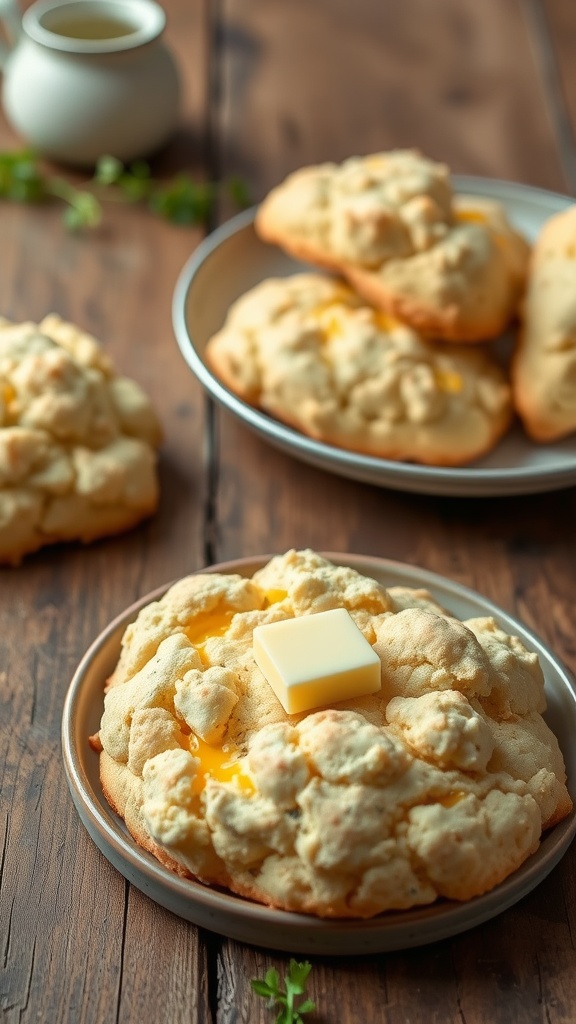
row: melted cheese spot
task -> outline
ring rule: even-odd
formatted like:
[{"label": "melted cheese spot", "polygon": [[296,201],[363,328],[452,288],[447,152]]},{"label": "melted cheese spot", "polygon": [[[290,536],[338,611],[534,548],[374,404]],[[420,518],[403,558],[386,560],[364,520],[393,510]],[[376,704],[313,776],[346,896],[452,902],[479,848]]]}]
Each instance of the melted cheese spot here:
[{"label": "melted cheese spot", "polygon": [[1,396],[7,405],[16,397],[16,392],[14,388],[11,384],[7,383],[2,383],[0,386],[0,392]]},{"label": "melted cheese spot", "polygon": [[444,797],[439,799],[438,802],[439,803],[446,808],[450,808],[456,805],[468,795],[463,791],[455,791],[455,792]]},{"label": "melted cheese spot", "polygon": [[198,796],[205,787],[208,777],[223,783],[235,781],[236,785],[249,794],[253,794],[255,790],[254,784],[250,778],[243,770],[239,752],[228,746],[218,747],[211,746],[193,733],[190,737],[190,750],[193,756],[200,761],[200,768],[193,784],[193,790]]},{"label": "melted cheese spot", "polygon": [[344,327],[344,322],[342,318],[342,313],[352,309],[358,308],[361,303],[357,295],[345,286],[340,286],[329,299],[319,303],[311,309],[307,311],[307,315],[313,323],[320,327],[324,335],[325,340],[342,335]]},{"label": "melted cheese spot", "polygon": [[188,638],[193,645],[201,645],[211,638],[225,635],[236,611],[229,610],[200,615],[185,631]]},{"label": "melted cheese spot", "polygon": [[322,317],[325,313],[338,308],[340,306],[347,308],[354,308],[360,305],[361,301],[357,295],[345,285],[339,285],[332,290],[330,297],[323,300],[317,303],[307,311],[307,315],[314,319]]},{"label": "melted cheese spot", "polygon": [[479,210],[467,208],[461,208],[456,211],[456,218],[460,221],[485,224],[487,220],[486,214]]},{"label": "melted cheese spot", "polygon": [[205,644],[199,644],[195,647],[200,658],[202,665],[206,668],[212,667],[212,663],[205,649]]},{"label": "melted cheese spot", "polygon": [[[321,329],[324,335],[324,340],[329,340],[343,335],[345,328],[346,321],[343,316],[348,310],[361,308],[364,304],[354,293],[343,288],[338,295],[323,303],[320,303],[308,311],[308,315]],[[372,310],[373,322],[378,329],[384,332],[389,332],[400,326],[400,322],[390,315],[381,310]]]},{"label": "melted cheese spot", "polygon": [[328,340],[332,340],[333,338],[342,336],[344,332],[341,318],[340,318],[335,314],[325,320],[322,325],[325,336]]},{"label": "melted cheese spot", "polygon": [[490,233],[492,239],[504,254],[505,256],[509,256],[512,251],[511,239],[500,233],[492,229]]},{"label": "melted cheese spot", "polygon": [[460,374],[454,371],[435,370],[434,375],[436,383],[439,389],[445,392],[455,394],[461,391],[463,386],[463,380]]},{"label": "melted cheese spot", "polygon": [[381,310],[373,310],[373,316],[374,322],[376,327],[384,332],[390,332],[399,326],[399,322],[393,317]]},{"label": "melted cheese spot", "polygon": [[342,317],[337,304],[332,300],[316,307],[310,311],[309,316],[321,330],[324,341],[343,335],[343,324]]},{"label": "melted cheese spot", "polygon": [[232,610],[227,610],[201,615],[184,630],[185,634],[198,651],[202,664],[206,667],[210,667],[211,662],[205,651],[205,643],[210,639],[223,636],[227,633],[233,617],[236,613]]},{"label": "melted cheese spot", "polygon": [[[199,617],[197,622],[192,623],[185,631],[186,636],[196,647],[203,665],[208,667],[212,664],[205,650],[205,645],[208,640],[226,635],[236,611],[229,610],[212,613]],[[272,589],[265,592],[264,597],[264,607],[280,602],[288,596],[287,591],[279,589]]]}]

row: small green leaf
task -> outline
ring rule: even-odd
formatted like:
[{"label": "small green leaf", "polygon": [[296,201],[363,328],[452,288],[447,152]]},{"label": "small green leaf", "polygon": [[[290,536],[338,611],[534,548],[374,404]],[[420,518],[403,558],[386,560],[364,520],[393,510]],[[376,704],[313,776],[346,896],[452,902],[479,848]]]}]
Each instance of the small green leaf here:
[{"label": "small green leaf", "polygon": [[97,162],[94,174],[94,181],[99,184],[104,185],[111,185],[117,183],[121,177],[124,171],[123,163],[113,156],[105,155],[100,158]]},{"label": "small green leaf", "polygon": [[[67,204],[64,214],[65,223],[72,229],[97,226],[101,221],[102,209],[98,198],[148,204],[151,211],[173,223],[182,225],[205,224],[209,221],[221,186],[208,182],[195,182],[189,174],[182,174],[163,184],[152,178],[150,167],[146,161],[135,161],[127,167],[113,155],[103,155],[97,162],[92,178],[80,190],[65,179],[45,174],[34,151],[24,149],[0,154],[0,197],[14,202],[33,203],[56,198]],[[232,179],[227,187],[239,206],[247,205],[247,191],[240,179]]]},{"label": "small green leaf", "polygon": [[278,971],[274,968],[270,968],[266,973],[264,980],[251,980],[251,986],[258,995],[269,997],[269,1009],[277,1011],[276,1024],[303,1024],[302,1014],[309,1013],[315,1009],[315,1003],[309,998],[303,1000],[299,1007],[295,1006],[294,997],[304,994],[306,981],[312,968],[309,962],[299,963],[291,958],[285,980],[286,991],[280,988]]},{"label": "small green leaf", "polygon": [[29,151],[25,150],[10,154],[3,154],[0,164],[0,196],[17,202],[38,202],[46,197],[43,180],[33,156]]},{"label": "small green leaf", "polygon": [[148,197],[150,190],[150,185],[147,179],[126,174],[122,176],[118,183],[124,197],[131,202],[138,202]]},{"label": "small green leaf", "polygon": [[274,968],[270,968],[265,975],[265,982],[275,993],[279,993],[279,976],[278,971]]},{"label": "small green leaf", "polygon": [[131,175],[136,178],[143,179],[149,179],[151,176],[151,170],[149,164],[145,161],[139,160],[141,161],[136,161],[131,164],[129,170]]},{"label": "small green leaf", "polygon": [[252,979],[250,983],[253,990],[260,996],[265,997],[269,997],[274,996],[276,990],[274,990],[265,982],[261,980],[256,979]]},{"label": "small green leaf", "polygon": [[64,211],[63,218],[66,227],[73,231],[80,230],[84,225],[83,218],[77,209],[73,207],[69,207]]},{"label": "small green leaf", "polygon": [[229,196],[239,208],[247,208],[252,203],[246,183],[242,179],[234,177],[227,182],[227,189]]},{"label": "small green leaf", "polygon": [[64,215],[64,221],[67,227],[74,231],[83,228],[92,228],[98,225],[101,219],[101,208],[99,203],[91,193],[85,192],[73,191],[65,197],[70,204]]},{"label": "small green leaf", "polygon": [[300,1004],[297,1011],[300,1015],[314,1011],[316,1008],[316,1004],[312,1000],[308,998]]},{"label": "small green leaf", "polygon": [[311,970],[311,964],[307,962],[299,963],[292,959],[290,959],[288,974],[285,980],[286,984],[291,986],[292,991],[296,994],[302,994],[305,990],[306,981]]},{"label": "small green leaf", "polygon": [[204,223],[208,218],[213,207],[214,197],[214,187],[208,183],[196,183],[187,175],[180,175],[167,185],[158,187],[151,196],[149,205],[151,209],[171,222],[186,225]]}]

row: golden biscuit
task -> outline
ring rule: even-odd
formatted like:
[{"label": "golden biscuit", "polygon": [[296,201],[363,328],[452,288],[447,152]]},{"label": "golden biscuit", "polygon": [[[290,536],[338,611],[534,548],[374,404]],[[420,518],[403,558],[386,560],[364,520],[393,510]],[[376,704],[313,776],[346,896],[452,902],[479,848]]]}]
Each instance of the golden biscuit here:
[{"label": "golden biscuit", "polygon": [[552,442],[576,431],[576,205],[553,217],[545,224],[534,247],[522,316],[522,323],[511,369],[514,404],[530,437],[537,442]]},{"label": "golden biscuit", "polygon": [[0,563],[18,564],[25,555],[53,542],[73,540],[88,541],[127,529],[155,511],[158,499],[155,450],[161,438],[160,426],[146,395],[134,381],[117,375],[95,339],[52,314],[39,325],[31,323],[12,324],[5,320],[0,323]]},{"label": "golden biscuit", "polygon": [[[307,550],[274,557],[249,580],[236,575],[198,574],[179,581],[159,600],[145,607],[124,634],[120,659],[107,687],[99,735],[91,740],[100,753],[101,780],[107,799],[124,819],[135,840],[170,869],[277,907],[329,917],[369,917],[384,911],[428,904],[440,897],[465,901],[498,885],[538,847],[541,831],[570,811],[563,761],[556,741],[541,716],[545,701],[542,675],[535,657],[488,618],[462,623],[446,613],[423,591],[395,587],[396,595],[367,577]],[[382,661],[382,691],[289,717],[254,662],[251,636],[256,625],[345,607]]]},{"label": "golden biscuit", "polygon": [[448,169],[410,150],[351,158],[340,165],[325,164],[296,171],[266,197],[257,211],[255,226],[259,236],[301,259],[342,274],[365,299],[429,337],[458,342],[475,342],[499,336],[514,315],[524,282],[529,246],[511,226],[498,203],[467,196],[464,204],[454,201]]},{"label": "golden biscuit", "polygon": [[502,368],[488,351],[477,347],[432,344],[423,340],[414,331],[369,306],[343,283],[321,274],[298,274],[287,278],[264,281],[233,304],[223,329],[208,341],[205,358],[214,371],[230,389],[247,401],[317,440],[364,454],[441,466],[457,466],[473,461],[494,447],[509,427],[512,411],[509,387]]}]

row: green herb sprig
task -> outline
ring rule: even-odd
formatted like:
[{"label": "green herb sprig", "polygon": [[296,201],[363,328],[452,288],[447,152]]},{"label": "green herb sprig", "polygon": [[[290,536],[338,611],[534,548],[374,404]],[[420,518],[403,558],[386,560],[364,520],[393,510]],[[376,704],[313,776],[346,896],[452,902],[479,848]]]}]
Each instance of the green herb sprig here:
[{"label": "green herb sprig", "polygon": [[137,161],[127,166],[112,156],[105,155],[98,160],[92,178],[79,188],[62,178],[44,172],[36,155],[30,149],[21,151],[0,153],[0,199],[24,203],[40,203],[55,199],[65,202],[64,221],[70,230],[89,229],[98,226],[103,216],[102,202],[110,200],[144,204],[155,214],[172,223],[180,225],[199,225],[207,222],[219,195],[223,190],[239,208],[248,206],[250,202],[247,188],[241,180],[233,178],[221,186],[208,182],[195,182],[189,174],[183,173],[164,183],[153,178],[150,167],[145,161]]},{"label": "green herb sprig", "polygon": [[307,962],[299,963],[292,958],[289,963],[288,972],[284,979],[285,989],[281,988],[279,975],[276,969],[272,968],[267,971],[263,980],[259,979],[251,979],[251,986],[256,994],[268,1000],[269,1010],[278,1011],[275,1024],[303,1024],[302,1015],[315,1010],[315,1003],[308,997],[295,1006],[295,998],[305,994],[307,980],[311,970],[311,964]]}]

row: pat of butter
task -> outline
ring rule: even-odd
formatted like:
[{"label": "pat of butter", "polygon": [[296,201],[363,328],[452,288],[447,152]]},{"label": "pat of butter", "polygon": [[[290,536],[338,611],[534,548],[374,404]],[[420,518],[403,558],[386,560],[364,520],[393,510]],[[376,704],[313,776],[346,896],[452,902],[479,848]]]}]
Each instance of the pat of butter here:
[{"label": "pat of butter", "polygon": [[381,664],[378,656],[356,625],[346,609],[337,609],[324,612],[283,620],[255,627],[253,637],[253,651],[255,661],[288,714],[294,714],[378,691],[381,687]]}]

